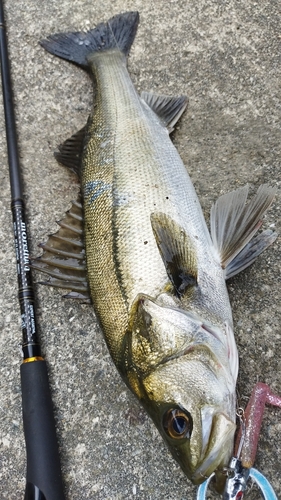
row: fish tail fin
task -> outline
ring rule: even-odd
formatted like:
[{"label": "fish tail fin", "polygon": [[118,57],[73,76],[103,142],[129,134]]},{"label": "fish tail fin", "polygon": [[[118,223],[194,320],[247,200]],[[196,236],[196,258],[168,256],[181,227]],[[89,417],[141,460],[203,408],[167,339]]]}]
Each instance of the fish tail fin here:
[{"label": "fish tail fin", "polygon": [[126,55],[128,55],[136,34],[139,20],[139,16],[138,12],[127,12],[113,17],[107,22],[98,24],[95,28],[87,32],[78,32],[58,33],[50,36],[40,42],[41,46],[52,54],[86,68],[88,67],[88,56],[95,52],[101,52],[117,48]]}]

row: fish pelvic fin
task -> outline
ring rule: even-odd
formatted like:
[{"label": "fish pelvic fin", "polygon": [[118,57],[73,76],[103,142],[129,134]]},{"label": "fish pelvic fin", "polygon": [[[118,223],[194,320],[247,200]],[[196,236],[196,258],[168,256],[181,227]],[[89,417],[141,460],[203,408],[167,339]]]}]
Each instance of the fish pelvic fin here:
[{"label": "fish pelvic fin", "polygon": [[112,49],[118,49],[127,56],[135,37],[139,20],[139,16],[138,12],[127,12],[113,17],[107,22],[98,24],[95,28],[87,32],[76,32],[60,33],[52,35],[40,42],[41,46],[52,54],[86,68],[88,67],[88,56],[95,52],[103,52]]},{"label": "fish pelvic fin", "polygon": [[262,232],[253,238],[236,256],[225,268],[225,278],[226,280],[234,276],[245,269],[252,264],[261,253],[269,246],[275,241],[278,235],[277,232],[268,229]]},{"label": "fish pelvic fin", "polygon": [[278,233],[268,230],[254,236],[262,224],[262,219],[266,211],[272,203],[277,190],[265,184],[260,186],[256,194],[251,200],[247,202],[249,186],[247,185],[229,193],[221,196],[211,208],[210,222],[212,239],[215,247],[220,255],[222,267],[225,269],[225,278],[227,279],[234,276],[252,264],[259,255],[270,245],[275,241]]},{"label": "fish pelvic fin", "polygon": [[31,265],[33,269],[48,275],[50,279],[40,284],[71,290],[66,297],[69,298],[82,299],[88,303],[90,299],[86,269],[86,261],[83,237],[83,215],[81,199],[80,193],[77,201],[73,202],[72,206],[63,219],[58,222],[60,229],[54,234],[50,235],[47,242],[39,245],[43,250],[43,254],[32,261]]},{"label": "fish pelvic fin", "polygon": [[167,271],[168,276],[174,287],[176,292],[179,297],[185,294],[188,288],[197,285],[197,259],[195,250],[191,240],[183,228],[178,225],[172,218],[165,214],[160,212],[151,214],[151,222],[152,228],[158,248]]},{"label": "fish pelvic fin", "polygon": [[146,103],[162,121],[163,125],[167,128],[170,134],[174,129],[175,124],[176,124],[182,115],[186,108],[188,104],[188,100],[186,96],[179,96],[177,97],[161,95],[155,93],[147,92],[141,92],[141,97]]}]

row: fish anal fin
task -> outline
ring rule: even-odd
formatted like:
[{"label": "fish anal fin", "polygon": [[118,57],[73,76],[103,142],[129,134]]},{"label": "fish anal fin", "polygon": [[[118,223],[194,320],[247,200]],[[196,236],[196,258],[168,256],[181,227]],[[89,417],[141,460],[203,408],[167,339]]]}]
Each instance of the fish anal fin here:
[{"label": "fish anal fin", "polygon": [[60,223],[60,229],[54,234],[49,236],[47,243],[39,245],[43,250],[43,254],[32,261],[31,265],[33,269],[48,275],[50,277],[43,284],[50,286],[62,288],[72,291],[68,296],[77,298],[81,294],[79,298],[88,300],[90,296],[87,279],[85,251],[83,237],[83,213],[81,201],[81,194],[79,194],[77,201],[73,202],[72,206]]},{"label": "fish anal fin", "polygon": [[168,129],[169,133],[173,131],[175,125],[182,115],[186,108],[188,103],[188,99],[184,96],[180,96],[176,97],[161,95],[154,93],[146,92],[142,92],[141,97],[146,103],[154,112],[161,120],[164,126]]},{"label": "fish anal fin", "polygon": [[74,134],[58,147],[58,151],[54,153],[56,160],[63,165],[71,169],[80,177],[81,164],[84,142],[87,128],[87,124],[80,130]]},{"label": "fish anal fin", "polygon": [[[274,241],[271,236],[259,237],[251,244],[251,240],[261,226],[263,217],[266,211],[270,206],[277,190],[265,184],[260,186],[256,194],[251,200],[247,202],[248,192],[248,185],[221,196],[211,208],[210,223],[212,239],[215,247],[219,253],[222,267],[226,270],[226,277],[232,276],[250,265],[262,251]],[[247,246],[245,253],[241,252]]]},{"label": "fish anal fin", "polygon": [[197,285],[197,261],[196,252],[190,238],[184,230],[170,217],[163,213],[153,213],[151,216],[151,224],[158,248],[170,279],[178,295],[183,296],[189,288]]}]

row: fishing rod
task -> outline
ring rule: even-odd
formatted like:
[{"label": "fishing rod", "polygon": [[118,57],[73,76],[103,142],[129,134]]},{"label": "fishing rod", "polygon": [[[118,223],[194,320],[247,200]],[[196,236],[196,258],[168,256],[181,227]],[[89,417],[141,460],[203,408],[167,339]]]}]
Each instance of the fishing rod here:
[{"label": "fishing rod", "polygon": [[64,500],[64,496],[54,417],[46,363],[42,357],[37,329],[34,295],[30,266],[28,241],[19,158],[9,61],[3,2],[0,0],[0,48],[1,70],[9,169],[11,192],[11,208],[12,212],[18,277],[18,295],[21,313],[23,341],[22,345],[23,355],[23,362],[21,366],[21,377],[23,420],[27,459],[26,487],[24,500]]}]

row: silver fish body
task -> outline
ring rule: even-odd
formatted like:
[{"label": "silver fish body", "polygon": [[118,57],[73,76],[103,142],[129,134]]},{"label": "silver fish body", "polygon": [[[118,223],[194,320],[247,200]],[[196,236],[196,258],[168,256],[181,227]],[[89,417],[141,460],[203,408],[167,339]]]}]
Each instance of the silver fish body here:
[{"label": "silver fish body", "polygon": [[[248,211],[246,206],[247,190],[232,193],[228,199],[219,199],[212,212],[213,242],[206,225],[197,195],[184,165],[169,137],[169,132],[187,105],[183,98],[171,98],[145,93],[138,95],[127,72],[126,57],[135,34],[138,18],[137,13],[127,13],[116,17],[88,33],[55,35],[42,43],[51,53],[89,67],[94,79],[95,93],[94,109],[86,128],[81,157],[81,183],[84,202],[84,226],[88,280],[92,300],[113,359],[127,384],[146,408],[174,456],[190,479],[198,485],[216,469],[219,482],[221,469],[228,464],[232,452],[235,427],[235,390],[238,367],[238,356],[233,335],[232,316],[225,280],[230,274],[235,274],[253,260],[251,238],[258,227],[256,220],[270,204],[273,194],[271,188],[263,188]],[[232,244],[235,224],[248,229],[241,236],[241,243]],[[258,245],[259,253],[269,244],[269,235],[264,243]],[[220,227],[231,221],[232,233]],[[248,245],[246,255],[240,260],[240,250]],[[228,244],[226,256],[222,257],[225,249],[224,236]]]},{"label": "silver fish body", "polygon": [[[232,333],[232,319],[224,275],[218,255],[211,241],[197,196],[185,167],[170,139],[166,128],[158,117],[136,92],[127,71],[124,55],[116,51],[90,56],[90,68],[95,76],[97,93],[96,108],[88,126],[88,139],[83,165],[82,185],[84,190],[85,221],[90,229],[86,229],[86,254],[93,279],[89,280],[93,302],[100,319],[110,350],[126,381],[143,402],[148,411],[153,407],[152,414],[158,428],[162,428],[167,405],[183,407],[191,415],[193,430],[188,442],[189,456],[185,461],[187,442],[172,444],[173,453],[184,465],[184,469],[195,482],[201,481],[214,465],[213,451],[208,449],[209,439],[216,439],[224,449],[223,465],[228,463],[235,426],[235,390],[237,371],[237,355]],[[192,246],[192,253],[196,256],[197,284],[184,304],[172,293],[167,292],[170,282],[153,232],[151,218],[166,215],[187,236]],[[149,328],[145,325],[143,337],[139,333],[143,315],[155,323],[160,340],[147,339]],[[100,245],[100,226],[106,228],[108,246]],[[154,361],[148,364],[148,356],[143,360],[144,340]],[[118,294],[112,290],[112,275],[116,276]],[[118,310],[118,317],[108,318],[108,310]],[[120,341],[122,355],[120,361],[120,350],[116,345],[116,338]],[[123,323],[117,336],[117,325],[121,318]],[[102,283],[98,282],[96,275],[101,271]],[[211,324],[204,330],[201,322]],[[217,466],[222,462],[221,457],[215,460]],[[163,338],[169,336],[167,348]],[[160,406],[165,401],[165,412]],[[105,215],[109,205],[109,218]],[[98,213],[102,221],[96,222]],[[170,439],[164,430],[163,437]],[[185,315],[185,310],[195,315]],[[156,350],[158,360],[154,363]],[[107,177],[111,168],[111,179]]]}]

